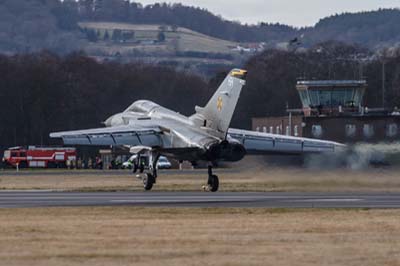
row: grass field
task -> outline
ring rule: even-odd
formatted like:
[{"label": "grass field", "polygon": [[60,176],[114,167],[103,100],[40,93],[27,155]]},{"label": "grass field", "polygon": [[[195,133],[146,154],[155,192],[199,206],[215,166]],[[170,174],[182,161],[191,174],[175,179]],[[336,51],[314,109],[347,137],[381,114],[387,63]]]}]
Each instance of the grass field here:
[{"label": "grass field", "polygon": [[[93,48],[100,49],[111,52],[118,51],[124,53],[128,52],[134,48],[143,50],[147,52],[173,52],[177,50],[181,52],[190,51],[214,53],[220,53],[235,54],[231,49],[237,47],[238,43],[220,39],[205,35],[185,28],[179,27],[173,31],[168,27],[164,32],[166,39],[165,44],[156,46],[152,45],[144,45],[130,44],[128,43],[121,46],[114,43],[111,45],[104,45],[100,40],[99,44],[92,45]],[[160,25],[133,24],[108,22],[80,22],[79,24],[81,28],[86,28],[93,29],[104,32],[106,30],[110,32],[110,34],[116,29],[135,32],[135,40],[157,40],[158,33],[160,32]]]},{"label": "grass field", "polygon": [[362,266],[377,265],[400,265],[400,210],[313,210],[217,209],[148,209],[120,207],[116,208],[60,208],[38,209],[0,209],[0,265],[172,265],[358,265]]},{"label": "grass field", "polygon": [[[260,166],[249,169],[242,168],[216,171],[220,178],[220,191],[285,191],[346,192],[352,191],[359,192],[365,191],[372,192],[400,192],[400,181],[398,168],[374,168],[363,170],[340,169],[336,170],[314,170],[298,168],[272,167],[264,167]],[[128,171],[52,171],[38,172],[34,171],[22,172],[17,175],[13,172],[0,172],[0,190],[48,189],[78,191],[122,191],[143,190],[141,181]],[[154,190],[159,191],[199,191],[206,182],[206,170],[182,171],[162,171]]]}]

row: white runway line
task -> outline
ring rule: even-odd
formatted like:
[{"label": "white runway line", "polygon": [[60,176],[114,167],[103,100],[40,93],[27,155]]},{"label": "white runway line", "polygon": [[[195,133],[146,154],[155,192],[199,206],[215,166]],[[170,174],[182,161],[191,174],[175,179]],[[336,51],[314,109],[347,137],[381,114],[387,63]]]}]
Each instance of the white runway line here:
[{"label": "white runway line", "polygon": [[1,194],[2,193],[42,193],[59,192],[64,192],[64,190],[43,190],[37,189],[39,190],[0,190],[0,196]]},{"label": "white runway line", "polygon": [[[306,199],[302,200],[294,200],[297,202],[356,202],[365,201],[365,199]],[[288,202],[290,202],[289,200]]]}]

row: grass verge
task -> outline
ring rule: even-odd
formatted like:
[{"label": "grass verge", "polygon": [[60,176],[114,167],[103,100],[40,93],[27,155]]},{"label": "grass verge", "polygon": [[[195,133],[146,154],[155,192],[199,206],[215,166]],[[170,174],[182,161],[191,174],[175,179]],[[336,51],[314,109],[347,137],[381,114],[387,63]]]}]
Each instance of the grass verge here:
[{"label": "grass verge", "polygon": [[398,220],[400,210],[307,210],[267,209],[184,209],[156,208],[108,207],[104,208],[52,208],[30,209],[0,209],[0,265],[172,265],[364,265],[400,265],[400,224]]}]

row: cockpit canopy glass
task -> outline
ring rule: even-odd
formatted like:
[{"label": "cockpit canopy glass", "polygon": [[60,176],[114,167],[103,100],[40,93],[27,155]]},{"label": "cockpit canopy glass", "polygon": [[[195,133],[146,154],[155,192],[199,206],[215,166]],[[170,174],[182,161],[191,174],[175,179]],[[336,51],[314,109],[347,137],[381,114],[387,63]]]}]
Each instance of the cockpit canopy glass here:
[{"label": "cockpit canopy glass", "polygon": [[138,101],[134,103],[124,111],[126,112],[143,113],[147,113],[153,110],[154,108],[160,106],[150,101]]}]

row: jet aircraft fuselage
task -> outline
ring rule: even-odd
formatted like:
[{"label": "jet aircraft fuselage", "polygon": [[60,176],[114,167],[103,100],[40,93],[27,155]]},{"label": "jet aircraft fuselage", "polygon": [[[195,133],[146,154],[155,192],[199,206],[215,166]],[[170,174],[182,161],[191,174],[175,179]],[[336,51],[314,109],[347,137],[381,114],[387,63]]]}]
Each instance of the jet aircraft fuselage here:
[{"label": "jet aircraft fuselage", "polygon": [[247,71],[239,69],[234,69],[227,76],[205,107],[196,106],[194,115],[187,117],[150,101],[136,101],[123,112],[113,115],[104,122],[107,127],[94,129],[53,133],[49,136],[56,138],[62,138],[66,145],[119,146],[129,146],[131,152],[139,155],[146,153],[150,157],[149,164],[150,173],[142,180],[146,190],[150,190],[156,181],[157,175],[156,167],[158,158],[162,155],[172,157],[181,161],[186,160],[195,163],[200,160],[209,162],[209,173],[208,185],[211,191],[217,191],[219,184],[218,177],[212,174],[212,164],[219,161],[228,161],[232,162],[241,160],[247,154],[299,154],[332,152],[343,145],[333,142],[271,134],[229,128],[241,91],[246,82]]}]

